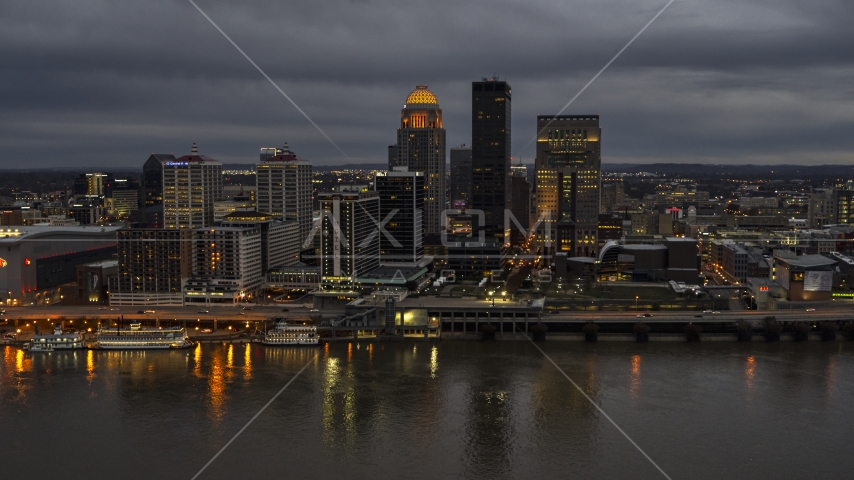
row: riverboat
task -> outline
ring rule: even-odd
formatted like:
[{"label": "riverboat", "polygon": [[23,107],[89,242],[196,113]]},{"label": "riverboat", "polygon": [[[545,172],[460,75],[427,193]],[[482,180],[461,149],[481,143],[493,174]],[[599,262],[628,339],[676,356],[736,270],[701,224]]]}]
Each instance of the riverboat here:
[{"label": "riverboat", "polygon": [[84,348],[84,339],[82,333],[63,333],[61,323],[54,326],[54,332],[51,334],[46,334],[42,335],[38,334],[34,335],[26,346],[28,351],[37,352],[49,352],[57,350],[76,349],[80,349]]},{"label": "riverboat", "polygon": [[289,324],[283,320],[277,323],[275,328],[266,332],[262,343],[266,345],[319,345],[319,337],[317,333],[317,327],[313,325],[293,324]]},{"label": "riverboat", "polygon": [[97,335],[97,348],[122,350],[137,349],[174,349],[191,347],[194,343],[189,338],[184,327],[148,328],[143,328],[140,323],[131,323],[129,328],[101,329]]}]

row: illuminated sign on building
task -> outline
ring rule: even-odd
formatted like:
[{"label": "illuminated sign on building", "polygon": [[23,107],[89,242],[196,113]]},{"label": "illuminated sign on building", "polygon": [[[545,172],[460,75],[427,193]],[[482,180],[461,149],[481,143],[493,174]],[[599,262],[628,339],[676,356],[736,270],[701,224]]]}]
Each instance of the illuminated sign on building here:
[{"label": "illuminated sign on building", "polygon": [[27,266],[29,266],[31,263],[30,259],[27,257],[25,257],[24,261],[24,265]]},{"label": "illuminated sign on building", "polygon": [[168,166],[179,166],[177,167],[184,166],[188,166],[188,162],[165,162],[165,165]]},{"label": "illuminated sign on building", "polygon": [[7,265],[7,261],[1,258],[0,259],[0,268],[6,267]]}]

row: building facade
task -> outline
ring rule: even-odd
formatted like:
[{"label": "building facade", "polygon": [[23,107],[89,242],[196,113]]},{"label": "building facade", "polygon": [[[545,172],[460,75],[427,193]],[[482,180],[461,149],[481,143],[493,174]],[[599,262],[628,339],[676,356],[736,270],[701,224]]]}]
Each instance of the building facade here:
[{"label": "building facade", "polygon": [[420,85],[409,94],[401,114],[401,122],[397,132],[397,144],[389,147],[389,170],[396,166],[406,166],[411,172],[423,172],[427,190],[425,198],[424,219],[425,231],[432,234],[440,233],[442,226],[441,213],[446,207],[446,192],[445,188],[446,164],[445,130],[442,121],[442,113],[435,95],[424,85]]},{"label": "building facade", "polygon": [[139,222],[150,228],[163,228],[163,164],[167,162],[173,162],[176,160],[173,154],[152,154],[143,165],[143,171],[140,184],[140,209]]},{"label": "building facade", "polygon": [[538,132],[536,166],[537,172],[536,189],[538,230],[537,239],[543,253],[547,255],[557,252],[567,252],[569,256],[591,257],[597,254],[597,225],[600,199],[601,153],[600,147],[601,135],[598,115],[577,116],[573,115],[538,116],[537,123]]},{"label": "building facade", "polygon": [[110,285],[110,305],[183,305],[182,286],[190,272],[191,256],[191,231],[186,229],[134,228],[119,230],[117,244],[118,274]]},{"label": "building facade", "polygon": [[250,210],[240,210],[224,217],[221,223],[222,226],[244,227],[251,227],[260,229],[261,234],[262,258],[261,256],[262,271],[266,273],[270,268],[294,265],[299,262],[301,239],[297,222],[285,222],[274,219],[271,215]]},{"label": "building facade", "polygon": [[221,226],[217,227],[193,229],[191,276],[185,283],[183,290],[185,304],[229,304],[234,305],[244,302],[249,302],[262,293],[265,279],[262,267],[262,237],[260,228],[248,227]]},{"label": "building facade", "polygon": [[84,226],[66,227],[57,227],[45,225],[22,227],[5,227],[0,230],[0,304],[11,305],[46,305],[59,302],[62,296],[61,289],[64,285],[77,283],[77,266],[98,261],[110,260],[116,252],[116,233],[120,227],[88,227]]},{"label": "building facade", "polygon": [[487,236],[509,241],[504,238],[509,225],[505,225],[505,211],[511,208],[511,182],[510,177],[511,159],[511,87],[507,82],[484,78],[481,82],[472,82],[472,208],[484,211],[484,223],[483,228]]},{"label": "building facade", "polygon": [[256,165],[256,201],[258,211],[272,215],[275,219],[298,224],[301,239],[306,239],[311,228],[312,216],[312,166],[310,162],[300,159],[290,151],[287,142],[282,149],[277,151],[275,155],[270,155],[265,158],[265,148],[261,153],[262,160]]},{"label": "building facade", "polygon": [[369,190],[368,186],[341,186],[338,191],[319,194],[321,214],[320,264],[321,270],[321,288],[327,290],[354,290],[357,285],[357,276],[365,274],[379,267],[380,250],[378,221],[380,212],[380,204],[377,192]]},{"label": "building facade", "polygon": [[423,237],[424,233],[423,216],[425,197],[425,180],[423,172],[411,172],[405,167],[395,167],[392,171],[376,173],[375,188],[379,196],[380,206],[379,218],[384,230],[379,234],[380,246],[380,261],[384,263],[417,263],[424,255]]},{"label": "building facade", "polygon": [[471,147],[467,147],[463,146],[450,149],[450,208],[471,208],[472,184],[472,152]]},{"label": "building facade", "polygon": [[183,156],[173,161],[163,162],[163,190],[164,228],[187,229],[212,226],[214,222],[214,202],[220,200],[222,195],[222,164],[214,159],[200,155],[194,142],[190,155]]}]

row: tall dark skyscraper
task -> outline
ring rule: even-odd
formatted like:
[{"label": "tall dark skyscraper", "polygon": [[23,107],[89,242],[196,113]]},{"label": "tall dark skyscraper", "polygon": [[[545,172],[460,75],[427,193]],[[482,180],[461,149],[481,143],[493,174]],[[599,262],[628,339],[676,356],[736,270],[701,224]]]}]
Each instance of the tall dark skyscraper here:
[{"label": "tall dark skyscraper", "polygon": [[450,149],[450,208],[460,208],[462,207],[471,208],[472,182],[472,148],[463,146]]},{"label": "tall dark skyscraper", "polygon": [[141,193],[139,197],[140,223],[150,228],[163,228],[163,166],[165,162],[173,162],[177,159],[171,154],[152,154],[143,165],[143,172],[141,177],[140,188]]},{"label": "tall dark skyscraper", "polygon": [[537,217],[540,222],[537,234],[538,242],[544,254],[553,254],[559,252],[568,252],[569,256],[595,257],[598,249],[598,218],[600,198],[601,151],[600,143],[601,135],[598,115],[562,115],[558,116],[538,116],[537,123],[536,189],[537,205]]},{"label": "tall dark skyscraper", "polygon": [[503,241],[505,233],[504,212],[510,205],[511,121],[511,87],[507,82],[484,78],[484,80],[472,83],[472,208],[482,210],[485,216],[484,228],[488,237],[496,237]]},{"label": "tall dark skyscraper", "polygon": [[409,172],[406,167],[395,167],[391,172],[377,172],[375,180],[375,187],[380,199],[380,215],[378,220],[385,222],[384,228],[388,236],[383,233],[379,234],[380,248],[380,261],[384,263],[416,263],[424,256],[423,235],[423,213],[426,188],[423,172]]}]

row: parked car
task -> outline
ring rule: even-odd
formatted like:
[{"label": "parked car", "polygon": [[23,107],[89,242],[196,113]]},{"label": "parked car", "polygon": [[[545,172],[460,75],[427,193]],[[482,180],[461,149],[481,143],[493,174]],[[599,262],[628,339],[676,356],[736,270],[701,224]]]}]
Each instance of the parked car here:
[{"label": "parked car", "polygon": [[107,310],[107,307],[98,307],[98,310]]},{"label": "parked car", "polygon": [[551,309],[550,314],[559,314],[562,313],[558,310],[552,310]]},{"label": "parked car", "polygon": [[814,312],[817,310],[814,308],[808,308],[807,307],[806,312]]},{"label": "parked car", "polygon": [[288,308],[284,308],[283,310],[282,308],[282,312],[288,312],[289,310]]},{"label": "parked car", "polygon": [[253,310],[253,307],[244,307],[241,309],[249,311]]},{"label": "parked car", "polygon": [[701,318],[704,316],[699,314],[698,315],[694,315],[694,318]]},{"label": "parked car", "polygon": [[647,313],[642,313],[644,314],[640,314],[636,315],[636,318],[644,318],[651,317],[654,315]]},{"label": "parked car", "polygon": [[13,332],[11,333],[7,333],[3,335],[3,338],[6,339],[13,339],[13,340],[17,338],[17,334]]},{"label": "parked car", "polygon": [[200,330],[201,333],[212,333],[212,329],[210,328],[205,328]]},{"label": "parked car", "polygon": [[209,310],[201,309],[203,310],[199,310],[198,313],[201,313],[206,314],[211,312]]}]

